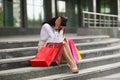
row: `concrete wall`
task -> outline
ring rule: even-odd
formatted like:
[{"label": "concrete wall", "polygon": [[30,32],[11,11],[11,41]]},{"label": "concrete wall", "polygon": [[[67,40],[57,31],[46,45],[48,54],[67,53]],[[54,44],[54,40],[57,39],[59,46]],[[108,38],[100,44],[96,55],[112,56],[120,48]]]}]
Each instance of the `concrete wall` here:
[{"label": "concrete wall", "polygon": [[40,30],[41,29],[36,28],[38,29],[32,28],[28,28],[30,29],[24,28],[1,28],[0,31],[0,36],[8,36],[21,35],[26,35],[35,34],[39,34]]},{"label": "concrete wall", "polygon": [[[35,35],[33,34],[38,35],[39,35],[41,29],[39,28],[0,28],[0,36],[8,36],[21,35]],[[66,27],[65,33],[76,33],[76,28],[68,28]]]},{"label": "concrete wall", "polygon": [[109,35],[110,37],[119,38],[120,38],[120,28],[113,27],[109,28],[101,27],[97,27],[99,28],[78,28],[77,30],[77,34],[81,36],[84,35]]}]

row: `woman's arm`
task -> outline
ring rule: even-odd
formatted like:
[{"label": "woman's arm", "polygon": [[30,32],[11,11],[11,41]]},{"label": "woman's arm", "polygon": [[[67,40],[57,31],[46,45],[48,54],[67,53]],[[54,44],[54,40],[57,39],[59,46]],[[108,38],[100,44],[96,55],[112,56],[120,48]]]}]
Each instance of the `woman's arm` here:
[{"label": "woman's arm", "polygon": [[45,24],[44,28],[45,30],[51,38],[54,37],[53,31],[52,27],[48,24]]},{"label": "woman's arm", "polygon": [[60,42],[64,42],[63,41],[65,38],[64,32],[65,28],[64,26],[61,26],[61,31],[60,29],[59,36]]}]

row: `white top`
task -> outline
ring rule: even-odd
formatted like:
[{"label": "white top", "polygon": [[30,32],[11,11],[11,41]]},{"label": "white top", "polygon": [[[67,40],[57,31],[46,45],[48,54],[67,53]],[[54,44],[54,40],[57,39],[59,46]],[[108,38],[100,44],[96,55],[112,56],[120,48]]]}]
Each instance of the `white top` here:
[{"label": "white top", "polygon": [[40,40],[43,40],[49,42],[63,42],[63,30],[60,30],[60,32],[56,31],[47,23],[43,24],[43,25],[41,29],[40,36]]}]

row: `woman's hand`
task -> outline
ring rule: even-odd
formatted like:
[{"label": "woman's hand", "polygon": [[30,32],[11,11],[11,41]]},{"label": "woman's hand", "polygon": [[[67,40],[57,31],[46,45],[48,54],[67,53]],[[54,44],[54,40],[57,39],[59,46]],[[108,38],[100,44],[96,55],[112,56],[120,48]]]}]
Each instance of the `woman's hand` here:
[{"label": "woman's hand", "polygon": [[63,26],[61,26],[61,28],[64,32],[65,27]]}]

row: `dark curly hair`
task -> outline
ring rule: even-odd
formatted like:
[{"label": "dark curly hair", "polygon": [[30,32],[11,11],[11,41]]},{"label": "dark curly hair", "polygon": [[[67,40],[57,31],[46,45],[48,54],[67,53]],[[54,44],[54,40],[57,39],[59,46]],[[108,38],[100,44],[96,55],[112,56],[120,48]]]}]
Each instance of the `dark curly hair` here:
[{"label": "dark curly hair", "polygon": [[[46,23],[47,23],[52,26],[55,26],[55,22],[58,17],[55,17],[47,21],[42,23],[42,25]],[[67,20],[67,18],[59,16],[61,17],[61,26],[66,26]]]}]

